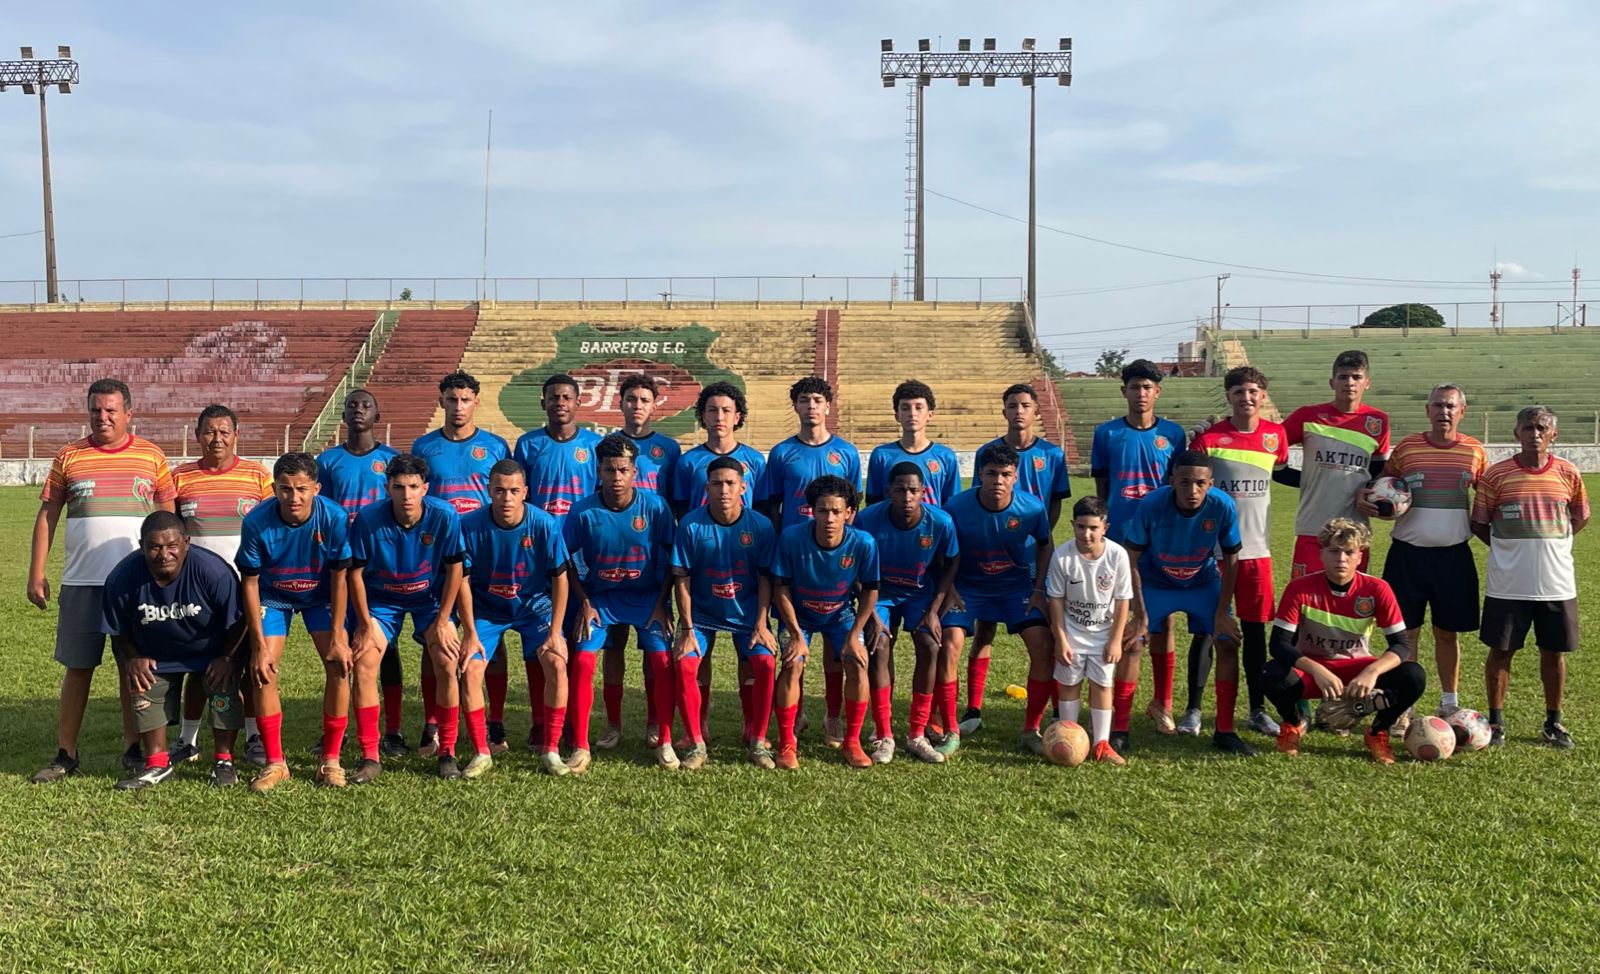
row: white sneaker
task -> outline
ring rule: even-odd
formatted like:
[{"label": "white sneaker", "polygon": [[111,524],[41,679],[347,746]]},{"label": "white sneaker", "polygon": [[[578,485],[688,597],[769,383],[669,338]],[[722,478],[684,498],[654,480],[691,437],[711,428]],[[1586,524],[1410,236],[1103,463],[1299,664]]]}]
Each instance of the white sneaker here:
[{"label": "white sneaker", "polygon": [[875,764],[889,764],[893,759],[896,747],[894,738],[891,736],[872,739],[867,752]]},{"label": "white sneaker", "polygon": [[492,757],[486,753],[476,753],[461,770],[462,777],[470,780],[478,778],[488,772],[493,766]]},{"label": "white sneaker", "polygon": [[1248,729],[1272,738],[1276,738],[1280,730],[1279,725],[1263,708],[1251,711],[1247,724]]},{"label": "white sneaker", "polygon": [[677,770],[680,766],[680,762],[673,745],[669,742],[663,741],[655,750],[655,758],[658,766],[670,770]]},{"label": "white sneaker", "polygon": [[570,774],[571,770],[556,751],[546,751],[541,758],[541,770],[547,774],[558,777]]},{"label": "white sneaker", "polygon": [[908,739],[906,746],[908,753],[922,761],[929,763],[944,763],[946,757],[933,747],[926,736],[920,736]]},{"label": "white sneaker", "polygon": [[1185,711],[1177,723],[1175,729],[1177,734],[1199,737],[1202,729],[1202,712],[1198,709],[1190,709]]}]

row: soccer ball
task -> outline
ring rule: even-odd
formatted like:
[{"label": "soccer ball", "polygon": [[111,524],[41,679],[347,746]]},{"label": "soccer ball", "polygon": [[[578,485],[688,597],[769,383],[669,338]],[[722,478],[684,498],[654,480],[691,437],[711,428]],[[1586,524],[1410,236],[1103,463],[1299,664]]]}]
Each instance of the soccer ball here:
[{"label": "soccer ball", "polygon": [[1474,751],[1485,749],[1491,737],[1491,729],[1486,717],[1477,711],[1466,709],[1459,709],[1445,719],[1454,732],[1457,750]]},{"label": "soccer ball", "polygon": [[1414,718],[1404,737],[1405,747],[1412,757],[1421,761],[1438,761],[1450,757],[1455,748],[1455,732],[1446,721],[1436,716]]},{"label": "soccer ball", "polygon": [[1412,503],[1412,496],[1409,486],[1401,479],[1389,475],[1377,479],[1368,489],[1369,498],[1378,510],[1378,516],[1385,520],[1394,520],[1408,511]]},{"label": "soccer ball", "polygon": [[1088,735],[1080,725],[1072,721],[1060,720],[1051,724],[1043,733],[1043,756],[1050,763],[1063,766],[1074,767],[1082,763],[1088,755],[1090,744]]}]

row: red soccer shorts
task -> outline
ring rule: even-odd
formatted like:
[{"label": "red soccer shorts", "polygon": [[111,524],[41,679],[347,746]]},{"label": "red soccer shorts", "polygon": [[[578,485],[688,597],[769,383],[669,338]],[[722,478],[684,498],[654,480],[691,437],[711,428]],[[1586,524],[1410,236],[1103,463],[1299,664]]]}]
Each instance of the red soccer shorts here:
[{"label": "red soccer shorts", "polygon": [[[1315,660],[1339,678],[1341,682],[1347,683],[1377,661],[1375,657],[1362,657],[1358,658],[1318,659]],[[1303,691],[1303,699],[1319,699],[1323,696],[1314,679],[1303,671],[1299,671],[1301,676]]]},{"label": "red soccer shorts", "polygon": [[1270,557],[1239,560],[1235,593],[1236,615],[1240,622],[1267,623],[1272,621],[1275,609],[1272,562]]},{"label": "red soccer shorts", "polygon": [[[1311,573],[1324,571],[1319,540],[1316,536],[1296,535],[1291,566],[1291,578],[1298,578]],[[1369,565],[1370,549],[1363,552],[1358,568],[1362,572],[1368,572]]]}]

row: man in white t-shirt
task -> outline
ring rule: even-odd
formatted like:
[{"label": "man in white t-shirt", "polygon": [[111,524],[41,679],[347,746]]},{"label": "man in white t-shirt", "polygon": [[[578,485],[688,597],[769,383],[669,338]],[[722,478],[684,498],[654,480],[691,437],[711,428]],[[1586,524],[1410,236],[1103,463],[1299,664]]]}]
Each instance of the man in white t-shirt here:
[{"label": "man in white t-shirt", "polygon": [[1107,506],[1099,497],[1089,496],[1076,501],[1072,514],[1074,544],[1057,546],[1047,573],[1046,592],[1056,651],[1055,679],[1059,714],[1063,720],[1078,722],[1082,684],[1088,678],[1093,760],[1122,765],[1125,761],[1109,743],[1112,718],[1114,670],[1121,655],[1122,636],[1133,592],[1129,558],[1124,548],[1104,537],[1108,522]]}]

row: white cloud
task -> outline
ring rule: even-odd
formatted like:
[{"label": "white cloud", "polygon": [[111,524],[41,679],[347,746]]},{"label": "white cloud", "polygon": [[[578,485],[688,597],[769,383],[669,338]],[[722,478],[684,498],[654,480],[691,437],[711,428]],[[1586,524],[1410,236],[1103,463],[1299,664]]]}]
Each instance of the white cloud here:
[{"label": "white cloud", "polygon": [[1168,126],[1160,122],[1146,120],[1111,126],[1092,126],[1060,127],[1047,132],[1039,137],[1038,148],[1041,165],[1049,165],[1057,161],[1100,153],[1150,153],[1166,147],[1173,137]]},{"label": "white cloud", "polygon": [[1530,271],[1521,264],[1513,261],[1500,261],[1495,264],[1494,269],[1505,277],[1512,278],[1539,278],[1545,276],[1536,272]]},{"label": "white cloud", "polygon": [[1158,179],[1226,186],[1244,186],[1266,182],[1292,170],[1292,167],[1267,164],[1242,164],[1221,162],[1212,160],[1204,160],[1195,162],[1156,167],[1150,170],[1150,174]]}]

